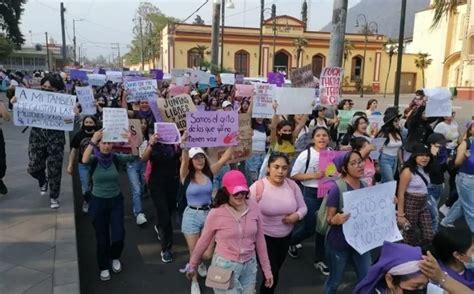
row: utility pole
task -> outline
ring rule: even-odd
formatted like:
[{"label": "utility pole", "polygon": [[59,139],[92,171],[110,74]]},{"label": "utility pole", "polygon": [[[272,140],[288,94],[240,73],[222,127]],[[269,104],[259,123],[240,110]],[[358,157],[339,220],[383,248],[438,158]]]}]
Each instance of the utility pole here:
[{"label": "utility pole", "polygon": [[259,54],[258,71],[258,75],[260,76],[264,75],[262,73],[262,56],[263,36],[263,29],[264,9],[264,0],[261,0],[260,15],[260,23],[259,30],[260,28],[259,35]]},{"label": "utility pole", "polygon": [[273,53],[272,68],[272,72],[276,71],[275,70],[275,64],[276,38],[276,5],[274,4],[272,4],[271,10],[272,18],[272,22],[273,28],[272,26],[273,32]]},{"label": "utility pole", "polygon": [[63,63],[63,67],[67,65],[68,62],[67,53],[66,39],[65,26],[64,14],[66,10],[64,7],[64,3],[62,1],[60,4],[61,20],[62,38],[62,53]]},{"label": "utility pole", "polygon": [[48,38],[48,34],[49,33],[45,32],[46,46],[46,53],[47,65],[48,71],[52,70],[50,68],[50,58],[49,53]]},{"label": "utility pole", "polygon": [[118,43],[111,43],[112,47],[111,46],[112,50],[113,50],[117,49],[118,57],[118,67],[121,68],[122,68],[122,63],[120,51],[120,44]]},{"label": "utility pole", "polygon": [[149,43],[151,52],[151,56],[153,69],[155,69],[155,50],[153,34],[152,28],[152,24],[150,22],[149,27],[149,33],[150,39]]},{"label": "utility pole", "polygon": [[142,19],[143,18],[139,17],[139,23],[140,35],[141,53],[141,70],[144,71],[144,49],[143,34],[142,23]]},{"label": "utility pole", "polygon": [[211,73],[216,74],[218,68],[219,48],[219,30],[220,18],[221,0],[214,0],[213,7],[213,20],[212,24],[211,43]]},{"label": "utility pole", "polygon": [[330,38],[329,59],[329,66],[334,67],[342,67],[343,58],[344,50],[344,42],[346,25],[346,21],[348,4],[348,0],[334,0],[333,10],[332,25],[332,29]]},{"label": "utility pole", "polygon": [[220,44],[221,42],[220,61],[220,68],[221,72],[223,71],[224,67],[224,35],[225,17],[225,0],[222,0],[221,9],[221,16],[222,20],[221,27],[221,39]]},{"label": "utility pole", "polygon": [[81,46],[79,46],[78,49],[78,61],[80,65],[81,63]]},{"label": "utility pole", "polygon": [[76,59],[76,34],[75,23],[76,21],[80,22],[78,21],[83,21],[83,19],[73,19],[73,50],[74,50],[73,54],[74,62],[78,61]]},{"label": "utility pole", "polygon": [[401,3],[401,7],[400,26],[399,33],[398,48],[397,65],[396,76],[394,94],[395,94],[394,101],[394,106],[397,107],[399,106],[400,87],[401,81],[401,72],[403,52],[404,31],[405,25],[405,18],[407,1],[406,0],[402,0]]}]

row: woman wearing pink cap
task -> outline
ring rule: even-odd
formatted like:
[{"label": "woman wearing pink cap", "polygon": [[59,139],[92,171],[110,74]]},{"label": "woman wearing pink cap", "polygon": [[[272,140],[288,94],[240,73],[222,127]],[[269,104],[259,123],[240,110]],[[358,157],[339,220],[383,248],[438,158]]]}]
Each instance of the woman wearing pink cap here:
[{"label": "woman wearing pink cap", "polygon": [[204,252],[215,239],[216,246],[211,265],[219,269],[231,270],[233,274],[233,280],[227,290],[214,288],[214,293],[255,293],[257,278],[257,254],[264,274],[266,287],[271,287],[273,283],[273,276],[271,271],[261,219],[260,211],[257,204],[253,201],[248,201],[249,190],[246,179],[243,173],[234,169],[226,173],[223,178],[223,187],[218,190],[213,203],[213,208],[208,214],[202,234],[197,243],[187,267],[187,278],[195,278],[195,270],[200,263]]}]

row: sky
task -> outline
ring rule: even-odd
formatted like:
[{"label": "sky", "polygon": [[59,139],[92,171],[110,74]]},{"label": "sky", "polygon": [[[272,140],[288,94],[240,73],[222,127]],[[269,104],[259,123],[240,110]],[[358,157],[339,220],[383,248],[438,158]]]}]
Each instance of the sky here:
[{"label": "sky", "polygon": [[[122,56],[127,51],[133,36],[133,19],[140,1],[134,0],[63,0],[66,11],[65,17],[66,29],[66,40],[68,44],[72,44],[73,36],[73,19],[76,19],[76,33],[77,45],[88,58],[93,58],[102,55],[107,58],[112,54],[116,55],[118,50],[112,50],[112,43],[119,43]],[[45,31],[58,45],[61,41],[60,0],[27,0],[21,20],[21,30],[26,39],[25,46],[39,43],[45,44]],[[260,0],[234,0],[234,9],[226,9],[225,25],[252,27],[258,27]],[[180,19],[185,19],[207,0],[148,0],[165,14]],[[318,30],[331,20],[333,0],[307,0],[310,5],[309,18],[309,30]],[[277,15],[285,14],[300,18],[302,0],[265,0],[265,6],[269,8],[275,2],[277,9]],[[208,0],[207,4],[202,7],[188,22],[192,22],[196,14],[200,15],[206,24],[211,24],[213,0]],[[356,4],[361,0],[349,0],[349,8]],[[265,14],[265,18],[271,17],[269,11]]]}]

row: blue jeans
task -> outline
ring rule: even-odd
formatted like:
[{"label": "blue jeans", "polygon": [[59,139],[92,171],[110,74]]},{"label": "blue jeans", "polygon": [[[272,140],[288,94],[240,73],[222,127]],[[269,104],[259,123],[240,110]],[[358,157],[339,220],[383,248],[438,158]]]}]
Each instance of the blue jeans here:
[{"label": "blue jeans", "polygon": [[[316,214],[320,207],[322,203],[323,198],[317,198],[317,189],[309,187],[302,186],[303,197],[308,210],[307,213],[301,222],[298,223],[293,231],[291,244],[295,245],[310,237],[315,233],[316,221]],[[315,262],[323,261],[325,253],[325,246],[324,235],[316,233],[315,238]]]},{"label": "blue jeans", "polygon": [[428,208],[429,211],[432,219],[433,231],[435,234],[438,230],[439,221],[438,223],[439,216],[438,207],[438,206],[440,198],[444,189],[444,184],[430,184],[428,188],[427,202]]},{"label": "blue jeans", "polygon": [[393,156],[382,153],[381,154],[379,160],[379,164],[381,176],[381,182],[384,183],[389,182],[394,180],[394,176],[396,172],[398,160],[397,156]]},{"label": "blue jeans", "polygon": [[263,152],[261,153],[257,153],[252,155],[245,163],[245,172],[249,185],[253,183],[258,180],[258,178],[261,166],[263,163],[266,154]]},{"label": "blue jeans", "polygon": [[90,180],[90,166],[88,165],[83,164],[79,163],[78,166],[79,175],[81,184],[81,188],[83,196],[85,201],[88,202],[90,201],[90,193],[91,189]]},{"label": "blue jeans", "polygon": [[464,215],[467,223],[471,231],[474,232],[474,199],[473,195],[474,185],[474,175],[467,174],[460,171],[456,177],[455,182],[456,180],[456,186],[463,210]]},{"label": "blue jeans", "polygon": [[455,201],[455,202],[451,207],[449,210],[449,211],[445,218],[444,217],[442,221],[443,225],[451,225],[457,220],[461,217],[463,216],[463,211],[461,201],[460,199],[459,199]]},{"label": "blue jeans", "polygon": [[326,246],[326,252],[329,262],[330,274],[327,279],[324,286],[324,294],[332,294],[337,293],[337,289],[342,281],[343,276],[347,263],[351,260],[353,262],[357,277],[357,284],[367,275],[369,268],[371,264],[371,260],[370,251],[365,253],[361,255],[356,251],[352,248],[346,250],[340,251],[335,249],[330,246]]},{"label": "blue jeans", "polygon": [[183,234],[188,235],[200,234],[204,226],[209,210],[201,210],[193,209],[187,206],[184,211],[181,226],[181,230]]},{"label": "blue jeans", "polygon": [[232,269],[233,273],[233,284],[232,289],[224,290],[213,288],[215,294],[251,294],[255,293],[257,278],[257,263],[256,256],[247,261],[243,263],[236,262],[222,257],[215,254],[212,259],[212,265],[222,268],[227,269]]},{"label": "blue jeans", "polygon": [[139,159],[127,163],[127,172],[130,184],[131,193],[132,197],[133,208],[133,212],[135,216],[142,212],[141,196],[144,189],[145,182],[144,177],[146,166],[146,162]]}]

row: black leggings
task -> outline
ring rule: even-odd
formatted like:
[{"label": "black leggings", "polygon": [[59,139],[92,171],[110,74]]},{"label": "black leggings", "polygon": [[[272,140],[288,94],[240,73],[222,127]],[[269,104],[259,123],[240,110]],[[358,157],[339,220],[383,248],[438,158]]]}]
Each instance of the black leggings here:
[{"label": "black leggings", "polygon": [[276,238],[265,235],[266,242],[268,255],[271,267],[272,274],[274,279],[273,286],[270,288],[265,287],[265,277],[262,283],[260,289],[260,294],[274,294],[279,278],[279,271],[283,264],[286,258],[292,235],[291,232],[288,236],[280,238]]},{"label": "black leggings", "polygon": [[6,168],[7,168],[6,164],[6,160],[5,143],[2,129],[0,127],[0,181],[5,176],[6,172]]}]

